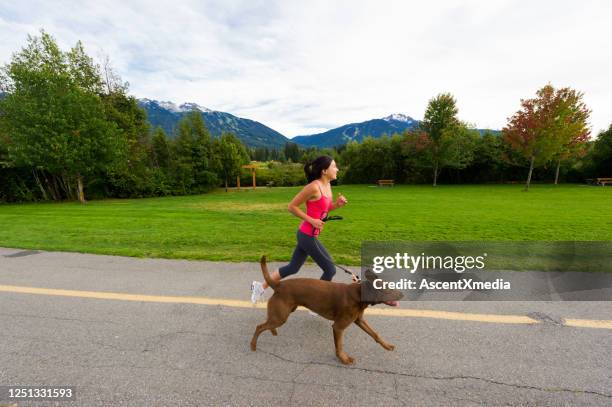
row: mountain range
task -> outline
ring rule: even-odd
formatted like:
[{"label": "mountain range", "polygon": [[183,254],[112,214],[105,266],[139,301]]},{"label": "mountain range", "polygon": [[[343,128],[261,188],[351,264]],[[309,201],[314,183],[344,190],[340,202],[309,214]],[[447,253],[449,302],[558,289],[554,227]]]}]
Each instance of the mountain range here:
[{"label": "mountain range", "polygon": [[322,133],[311,135],[294,137],[291,141],[304,146],[328,147],[332,147],[345,144],[351,141],[360,141],[367,136],[379,137],[385,134],[401,133],[405,130],[416,130],[420,127],[420,122],[408,116],[401,114],[394,114],[380,119],[369,120],[364,122],[347,124],[342,126]]},{"label": "mountain range", "polygon": [[289,141],[287,137],[259,122],[244,118],[240,118],[228,113],[211,110],[194,103],[185,103],[178,106],[171,102],[158,101],[147,99],[139,99],[138,104],[146,111],[149,121],[153,127],[161,126],[167,134],[172,137],[175,129],[182,117],[192,111],[200,111],[208,129],[213,137],[219,137],[222,132],[232,132],[249,147],[264,147],[279,148],[284,146]]}]

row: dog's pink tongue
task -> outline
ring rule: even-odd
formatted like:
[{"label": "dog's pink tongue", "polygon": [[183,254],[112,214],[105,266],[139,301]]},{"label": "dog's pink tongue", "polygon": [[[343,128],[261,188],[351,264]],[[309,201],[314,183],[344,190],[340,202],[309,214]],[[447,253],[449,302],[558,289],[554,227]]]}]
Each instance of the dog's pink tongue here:
[{"label": "dog's pink tongue", "polygon": [[394,300],[390,300],[392,301],[387,301],[383,302],[387,305],[392,306],[398,306],[398,301]]}]

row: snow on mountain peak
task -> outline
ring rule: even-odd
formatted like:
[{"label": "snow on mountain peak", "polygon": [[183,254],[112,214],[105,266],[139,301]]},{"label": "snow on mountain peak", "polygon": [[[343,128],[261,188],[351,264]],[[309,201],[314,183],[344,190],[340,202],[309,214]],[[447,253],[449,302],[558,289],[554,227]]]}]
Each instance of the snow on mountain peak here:
[{"label": "snow on mountain peak", "polygon": [[395,114],[392,114],[388,116],[383,118],[382,120],[389,121],[393,120],[407,122],[413,122],[414,120],[410,117],[406,115],[399,113]]},{"label": "snow on mountain peak", "polygon": [[212,112],[212,110],[201,106],[196,103],[191,102],[187,102],[182,104],[179,106],[180,111],[185,112],[191,111],[195,110],[203,112]]},{"label": "snow on mountain peak", "polygon": [[172,112],[176,113],[181,112],[181,109],[174,103],[170,101],[161,101],[157,104],[161,107]]},{"label": "snow on mountain peak", "polygon": [[180,105],[180,106],[170,101],[159,101],[146,98],[143,98],[138,101],[144,105],[157,104],[161,108],[169,111],[173,113],[181,113],[193,111],[193,110],[203,112],[213,112],[212,110],[192,102],[187,102]]}]

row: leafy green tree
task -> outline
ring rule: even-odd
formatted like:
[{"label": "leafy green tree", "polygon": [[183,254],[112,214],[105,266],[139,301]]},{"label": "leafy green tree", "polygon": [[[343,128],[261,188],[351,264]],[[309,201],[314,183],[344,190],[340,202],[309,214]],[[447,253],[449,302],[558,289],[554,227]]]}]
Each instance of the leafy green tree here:
[{"label": "leafy green tree", "polygon": [[547,85],[543,91],[552,93],[553,113],[551,123],[553,136],[558,140],[557,146],[558,150],[554,158],[557,164],[555,174],[555,185],[558,184],[560,166],[562,161],[577,157],[582,156],[586,153],[586,143],[589,138],[590,132],[588,128],[588,120],[590,115],[590,111],[582,100],[584,94],[569,88],[563,88],[556,91],[551,85]]},{"label": "leafy green tree", "polygon": [[505,174],[508,170],[508,165],[504,157],[508,154],[508,147],[501,137],[489,131],[485,131],[482,136],[476,136],[474,139],[474,159],[461,173],[464,181],[472,182],[503,181]]},{"label": "leafy green tree", "polygon": [[427,134],[429,141],[426,151],[430,161],[433,172],[433,186],[437,186],[437,180],[441,170],[445,167],[463,168],[469,163],[472,157],[472,152],[470,140],[470,135],[466,125],[460,122],[456,117],[458,112],[456,105],[456,101],[450,93],[444,93],[438,95],[429,101],[421,126],[423,131]]},{"label": "leafy green tree", "polygon": [[417,183],[421,183],[430,178],[424,174],[426,170],[429,174],[430,163],[430,157],[427,157],[427,148],[429,147],[430,141],[426,133],[421,130],[417,131],[406,130],[402,136],[400,147],[402,164],[402,179],[406,182]]},{"label": "leafy green tree", "polygon": [[32,168],[35,174],[42,174],[46,179],[46,186],[37,177],[39,188],[50,191],[55,199],[61,199],[60,190],[69,198],[85,202],[84,183],[97,172],[106,170],[120,156],[125,147],[116,125],[106,120],[104,107],[100,97],[102,86],[97,67],[86,54],[80,41],[69,52],[62,52],[49,34],[41,30],[40,36],[29,36],[27,44],[21,51],[14,54],[12,60],[0,71],[0,86],[7,95],[0,102],[1,117],[0,121],[1,131],[9,137],[8,156],[15,165]]},{"label": "leafy green tree", "polygon": [[107,120],[115,124],[118,128],[126,148],[122,156],[117,157],[116,164],[107,170],[108,179],[103,179],[111,190],[112,195],[122,197],[136,196],[140,197],[152,194],[154,188],[152,184],[151,175],[152,164],[151,159],[151,151],[152,145],[149,124],[144,110],[138,106],[136,99],[132,96],[128,96],[125,92],[126,88],[122,87],[104,87],[105,91],[110,88],[111,93],[105,93],[102,97],[104,104]]},{"label": "leafy green tree", "polygon": [[172,162],[173,174],[179,193],[203,192],[209,189],[217,183],[217,178],[214,171],[216,167],[214,150],[212,140],[203,120],[201,113],[197,111],[193,111],[183,117],[178,125],[176,137],[173,144],[172,155],[173,159]]},{"label": "leafy green tree", "polygon": [[345,172],[343,176],[343,182],[352,183],[373,183],[379,179],[384,179],[393,178],[395,167],[394,163],[388,158],[392,155],[391,148],[391,142],[388,136],[378,139],[368,136],[363,139],[361,143],[353,142],[348,143],[340,158],[341,166]]},{"label": "leafy green tree", "polygon": [[236,177],[240,175],[242,165],[249,163],[249,156],[243,143],[232,133],[223,133],[219,139],[215,140],[215,149],[217,160],[216,166],[219,177],[224,183],[226,193],[228,190],[228,182]]}]

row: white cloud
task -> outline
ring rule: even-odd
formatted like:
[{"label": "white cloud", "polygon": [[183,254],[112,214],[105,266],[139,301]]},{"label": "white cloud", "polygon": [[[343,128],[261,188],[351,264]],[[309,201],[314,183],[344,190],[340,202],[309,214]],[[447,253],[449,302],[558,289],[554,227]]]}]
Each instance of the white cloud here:
[{"label": "white cloud", "polygon": [[0,5],[0,63],[5,63],[25,42],[26,36],[43,28],[54,36],[64,49],[81,39],[90,55],[108,54],[121,76],[131,84],[131,92],[137,96],[180,103],[188,101],[259,121],[288,136],[311,134],[348,123],[399,113],[422,119],[428,99],[440,92],[450,91],[458,98],[459,117],[480,127],[501,128],[508,116],[518,109],[520,99],[533,96],[537,89],[550,81],[555,87],[569,86],[584,92],[587,104],[593,111],[591,120],[595,133],[612,123],[612,90],[608,71],[612,58],[607,41],[612,35],[607,19],[612,10],[612,4],[605,2],[540,1],[535,4],[518,1],[495,1],[433,2],[427,5],[402,1],[241,1],[197,1],[45,2],[26,1]]}]

